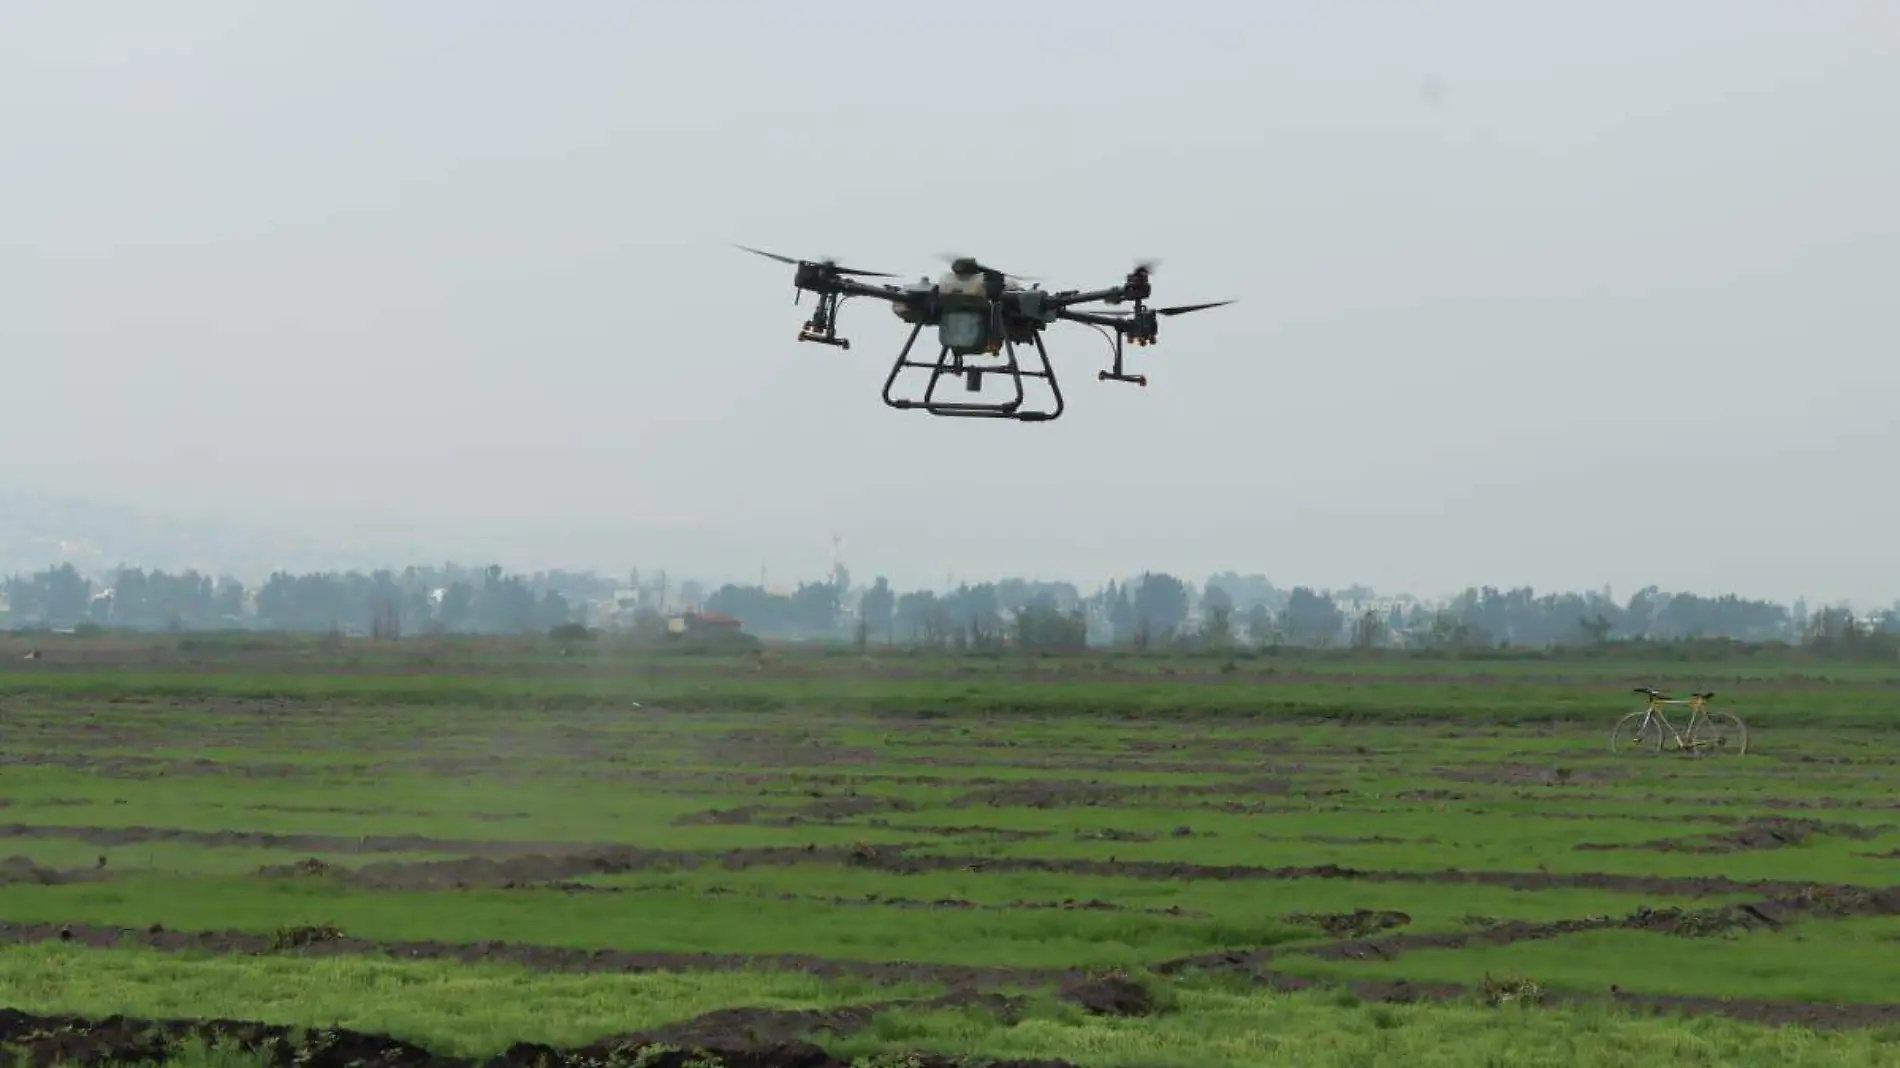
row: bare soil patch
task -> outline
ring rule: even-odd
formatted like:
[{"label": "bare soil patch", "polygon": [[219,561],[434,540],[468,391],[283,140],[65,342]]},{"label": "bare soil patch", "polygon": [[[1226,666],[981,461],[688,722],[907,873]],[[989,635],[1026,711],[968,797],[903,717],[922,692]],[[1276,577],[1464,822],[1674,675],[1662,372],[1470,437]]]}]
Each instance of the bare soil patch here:
[{"label": "bare soil patch", "polygon": [[[0,1041],[9,1049],[0,1055],[0,1064],[99,1066],[129,1064],[164,1064],[180,1057],[185,1042],[231,1043],[278,1068],[545,1068],[596,1068],[604,1064],[639,1064],[646,1068],[686,1068],[711,1062],[727,1068],[850,1068],[851,1063],[795,1036],[813,1031],[857,1029],[886,1006],[801,1012],[734,1008],[645,1034],[615,1036],[570,1049],[520,1042],[497,1056],[478,1060],[439,1054],[391,1036],[338,1028],[309,1030],[240,1020],[159,1020],[117,1016],[100,1019],[32,1014],[0,1008]],[[956,1068],[966,1061],[929,1054],[912,1054],[905,1062],[918,1068]],[[1064,1061],[988,1061],[992,1068],[1075,1068]]]},{"label": "bare soil patch", "polygon": [[1071,981],[1062,985],[1060,992],[1062,997],[1078,1005],[1091,1014],[1122,1017],[1139,1017],[1153,1014],[1158,1007],[1153,993],[1142,984],[1124,975],[1111,974]]},{"label": "bare soil patch", "polygon": [[1885,829],[1854,824],[1803,819],[1769,817],[1741,822],[1731,831],[1704,835],[1672,837],[1636,843],[1579,843],[1573,848],[1584,851],[1604,851],[1634,849],[1701,854],[1720,854],[1783,848],[1802,844],[1817,836],[1836,836],[1867,840],[1885,833]]},{"label": "bare soil patch", "polygon": [[1732,906],[1705,910],[1659,909],[1644,908],[1622,917],[1601,916],[1541,923],[1507,921],[1487,926],[1475,931],[1405,934],[1376,939],[1357,939],[1286,951],[1322,959],[1347,960],[1388,960],[1412,951],[1504,945],[1524,941],[1548,939],[1585,931],[1612,929],[1638,930],[1684,937],[1705,937],[1756,929],[1777,929],[1782,925],[1753,906]]},{"label": "bare soil patch", "polygon": [[[725,886],[708,886],[699,891],[706,896],[736,895],[774,901],[815,903],[843,907],[870,907],[943,911],[1057,911],[1122,912],[1179,918],[1205,918],[1208,914],[1176,906],[1158,907],[1132,907],[1097,898],[1032,901],[980,902],[962,898],[918,899],[868,893],[857,897],[808,895],[790,892],[768,893],[735,890]],[[558,890],[583,893],[624,893],[633,888],[560,881],[544,884],[519,884],[503,889]],[[303,864],[323,864],[313,859]]]},{"label": "bare soil patch", "polygon": [[[1694,796],[1677,794],[1581,792],[1567,794],[1520,792],[1510,794],[1513,799],[1552,803],[1636,802],[1675,809],[1691,810],[1706,808],[1749,808],[1776,811],[1829,810],[1858,811],[1900,811],[1900,799],[1873,796],[1855,797],[1825,796],[1803,797]],[[1706,813],[1699,813],[1686,819],[1704,820],[1711,817]]]},{"label": "bare soil patch", "polygon": [[974,791],[952,799],[946,805],[951,808],[983,807],[1048,809],[1052,808],[1114,806],[1137,804],[1151,805],[1167,799],[1227,795],[1286,795],[1303,796],[1328,789],[1323,787],[1296,787],[1290,780],[1257,778],[1218,783],[1144,786],[1106,783],[1047,781],[1012,782]]},{"label": "bare soil patch", "polygon": [[896,812],[907,813],[916,811],[915,805],[903,799],[854,794],[837,797],[820,798],[804,804],[779,806],[755,805],[705,811],[683,815],[674,820],[675,825],[742,825],[791,826],[810,823],[823,824],[837,823],[874,813]]},{"label": "bare soil patch", "polygon": [[[1028,872],[1173,880],[1342,879],[1365,881],[1495,885],[1524,890],[1587,888],[1670,896],[1746,893],[1793,894],[1813,884],[1789,881],[1601,873],[1360,869],[1332,865],[1276,867],[1117,859],[909,855],[915,843],[863,844],[847,847],[792,846],[708,851],[660,850],[605,844],[427,838],[422,836],[350,836],[231,831],[204,832],[170,828],[136,827],[111,828],[0,824],[0,838],[66,838],[108,846],[165,841],[207,846],[271,848],[317,853],[461,853],[458,859],[407,863],[386,860],[347,870],[346,879],[365,885],[404,890],[490,888],[544,884],[583,876],[716,866],[728,869],[840,862],[900,875],[949,870]],[[261,869],[260,874],[281,877],[313,874],[292,864]]]},{"label": "bare soil patch", "polygon": [[237,847],[337,853],[459,853],[475,855],[508,855],[603,847],[587,843],[555,843],[480,839],[441,839],[410,835],[375,835],[287,834],[231,830],[208,831],[144,826],[111,827],[17,824],[0,825],[0,838],[53,839],[77,840],[103,846],[121,846],[147,843],[166,842],[214,848]]},{"label": "bare soil patch", "polygon": [[1611,781],[1629,776],[1629,769],[1621,766],[1583,766],[1560,764],[1497,763],[1431,769],[1432,777],[1455,781],[1478,783],[1527,784],[1559,786]]},{"label": "bare soil patch", "polygon": [[1317,928],[1332,936],[1340,938],[1364,938],[1376,932],[1409,925],[1411,921],[1410,915],[1401,911],[1356,909],[1348,913],[1318,914],[1293,914],[1282,917],[1285,922]]},{"label": "bare soil patch", "polygon": [[690,1049],[767,1051],[807,1043],[820,1036],[845,1037],[867,1028],[877,1015],[895,1009],[922,1011],[945,1009],[975,1009],[989,1013],[1003,1023],[1012,1023],[1019,1017],[1022,1003],[1018,997],[960,989],[931,999],[903,999],[826,1009],[787,1010],[744,1007],[717,1010],[682,1022],[604,1039],[594,1045],[610,1044],[619,1047],[675,1046]]},{"label": "bare soil patch", "polygon": [[1033,840],[1051,837],[1056,833],[1050,830],[1033,830],[1006,828],[979,824],[965,825],[921,825],[907,824],[899,826],[883,819],[872,819],[865,822],[864,826],[879,829],[892,829],[896,827],[908,833],[924,834],[947,837],[986,837],[998,842],[1009,842]]},{"label": "bare soil patch", "polygon": [[[1389,935],[1375,939],[1356,935],[1332,943],[1238,953],[1227,951],[1164,962],[1155,969],[1165,974],[1197,968],[1259,967],[1284,954],[1335,960],[1390,960],[1408,952],[1505,945],[1517,942],[1548,939],[1585,931],[1619,929],[1690,938],[1719,937],[1759,930],[1777,931],[1804,918],[1841,918],[1900,915],[1900,887],[1874,889],[1813,885],[1787,895],[1756,902],[1699,909],[1644,907],[1623,916],[1604,915],[1549,922],[1484,921],[1477,930]],[[1402,924],[1380,919],[1387,915],[1409,919],[1404,913],[1382,914],[1363,911],[1319,917],[1286,917],[1290,922],[1312,922],[1331,932],[1356,927],[1367,930]]]},{"label": "bare soil patch", "polygon": [[[401,816],[421,818],[438,818],[446,814],[441,810],[403,809],[390,806],[322,806],[261,803],[243,806],[244,811],[253,811],[298,814],[369,816]],[[457,817],[487,822],[496,822],[531,818],[531,812],[477,812],[454,813]]]},{"label": "bare soil patch", "polygon": [[412,862],[381,861],[339,871],[331,867],[317,873],[305,863],[261,868],[258,874],[268,877],[294,877],[318,874],[339,874],[349,882],[374,889],[414,891],[485,889],[530,889],[581,877],[625,874],[642,871],[698,868],[716,865],[732,871],[754,866],[779,866],[804,863],[843,863],[863,865],[880,847],[765,847],[716,853],[615,847],[578,848],[570,852],[525,854],[509,856],[472,856],[449,860]]},{"label": "bare soil patch", "polygon": [[145,780],[168,777],[183,777],[221,775],[241,778],[272,779],[290,778],[308,774],[310,768],[285,762],[218,761],[205,758],[180,759],[126,756],[105,757],[53,752],[39,752],[0,756],[0,765],[61,768],[106,778]]},{"label": "bare soil patch", "polygon": [[[1141,1004],[1117,989],[1090,986],[1104,978],[1077,970],[977,967],[921,963],[836,960],[794,955],[729,955],[590,950],[493,942],[457,945],[434,942],[371,942],[326,927],[286,932],[170,932],[156,925],[146,930],[85,925],[17,924],[0,921],[0,943],[36,943],[56,940],[96,947],[141,946],[162,950],[294,955],[377,954],[395,958],[509,963],[538,970],[622,972],[787,968],[828,978],[851,977],[880,982],[938,982],[952,988],[944,1004],[986,1004],[1009,1011],[1015,999],[996,995],[998,986],[1055,987],[1075,1000],[1097,998],[1105,1010]],[[1831,1005],[1774,1000],[1641,995],[1612,988],[1608,997],[1577,992],[1544,992],[1536,1003],[1555,1005],[1611,1002],[1634,1010],[1719,1015],[1765,1024],[1801,1024],[1818,1028],[1889,1026],[1900,1022],[1900,1003]],[[1402,1002],[1463,999],[1483,992],[1456,984],[1381,980],[1340,982],[1275,972],[1262,967],[1272,954],[1237,950],[1160,964],[1154,970],[1163,974],[1207,967],[1244,974],[1253,981],[1276,990],[1344,989],[1367,1001]],[[769,1040],[800,1026],[846,1029],[867,1018],[847,1009],[829,1017],[785,1017],[780,1010],[739,1009],[720,1012],[657,1032],[706,1040],[719,1039],[718,1024],[744,1028],[748,1021]],[[732,1049],[757,1051],[759,1046],[741,1031],[731,1036]],[[11,1042],[8,1018],[0,1014],[0,1042]],[[809,1066],[843,1064],[822,1059],[783,1062]],[[775,1065],[782,1062],[730,1060],[729,1064]],[[76,1063],[90,1064],[81,1045]],[[374,1059],[349,1063],[385,1064]]]},{"label": "bare soil patch", "polygon": [[953,870],[1050,873],[1174,880],[1249,880],[1336,879],[1375,882],[1496,885],[1521,890],[1584,888],[1668,896],[1700,896],[1744,893],[1793,894],[1815,884],[1780,880],[1736,880],[1721,876],[1670,876],[1588,872],[1570,873],[1505,871],[1357,869],[1332,864],[1275,868],[1241,865],[1208,865],[1189,862],[1072,858],[912,856],[895,847],[871,847],[853,858],[856,864],[898,874]]},{"label": "bare soil patch", "polygon": [[109,877],[103,870],[103,865],[92,869],[64,870],[47,868],[24,856],[14,855],[0,861],[0,884],[64,885],[83,882],[97,882]]},{"label": "bare soil patch", "polygon": [[[1356,869],[1335,865],[1268,867],[1161,861],[1073,858],[991,857],[910,854],[915,843],[859,844],[848,846],[761,847],[720,852],[573,846],[549,853],[493,854],[448,860],[414,862],[382,861],[343,871],[343,877],[355,883],[386,889],[417,890],[532,887],[585,876],[712,867],[738,871],[749,867],[836,863],[901,875],[951,871],[1029,872],[1167,880],[1269,880],[1320,879],[1431,884],[1481,884],[1524,890],[1583,888],[1679,897],[1751,893],[1786,895],[1804,892],[1816,884],[1774,880],[1737,880],[1719,876],[1656,876],[1632,874],[1443,870]],[[280,877],[312,874],[292,864],[261,869],[260,874]]]},{"label": "bare soil patch", "polygon": [[[1719,1016],[1767,1026],[1801,1026],[1822,1030],[1888,1027],[1900,1023],[1900,1003],[1827,1004],[1779,999],[1732,998],[1631,993],[1613,985],[1606,994],[1544,989],[1526,1003],[1534,1006],[1561,1007],[1612,1004],[1635,1013]],[[1261,986],[1284,992],[1343,989],[1365,1001],[1391,1003],[1459,1000],[1486,995],[1484,988],[1450,983],[1416,983],[1398,978],[1341,982],[1252,968],[1250,978]]]},{"label": "bare soil patch", "polygon": [[[228,954],[377,955],[398,959],[511,964],[539,971],[637,973],[663,971],[733,971],[771,969],[806,972],[824,978],[855,978],[890,984],[910,982],[942,983],[948,987],[994,989],[1008,985],[1047,985],[1085,977],[1080,969],[1038,969],[836,959],[797,954],[735,954],[648,952],[612,949],[586,949],[507,942],[451,943],[435,941],[378,941],[354,937],[331,928],[291,929],[275,932],[245,931],[173,931],[156,924],[144,929],[86,924],[17,923],[0,920],[0,943],[31,944],[57,941],[97,948],[141,947],[174,952],[205,951]],[[306,937],[316,930],[322,937]]]}]

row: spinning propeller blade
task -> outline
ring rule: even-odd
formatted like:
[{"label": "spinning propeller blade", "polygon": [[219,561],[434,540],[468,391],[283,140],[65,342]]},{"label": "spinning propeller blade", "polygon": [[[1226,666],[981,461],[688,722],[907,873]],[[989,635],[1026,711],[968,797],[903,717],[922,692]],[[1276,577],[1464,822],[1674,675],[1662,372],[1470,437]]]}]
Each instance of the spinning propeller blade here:
[{"label": "spinning propeller blade", "polygon": [[733,247],[783,263],[796,266],[809,263],[826,268],[831,273],[842,275],[849,275],[871,277],[898,277],[892,273],[840,267],[836,265],[836,260],[831,258],[815,261],[800,260],[735,243]]},{"label": "spinning propeller blade", "polygon": [[1172,316],[1221,306],[1234,303],[1234,299],[1221,301],[1170,307],[1155,310],[1155,314],[1162,316]]},{"label": "spinning propeller blade", "polygon": [[938,253],[939,257],[949,264],[954,272],[961,274],[985,273],[1002,275],[1007,282],[1029,282],[1038,281],[1035,277],[1018,275],[996,269],[984,264],[972,257],[948,253]]},{"label": "spinning propeller blade", "polygon": [[[1172,316],[1232,304],[1235,300],[1220,301],[1155,309],[1148,309],[1148,313],[1160,316]],[[1127,310],[1108,310],[1091,310],[1092,314],[1124,319],[1134,317],[1137,313]]]}]

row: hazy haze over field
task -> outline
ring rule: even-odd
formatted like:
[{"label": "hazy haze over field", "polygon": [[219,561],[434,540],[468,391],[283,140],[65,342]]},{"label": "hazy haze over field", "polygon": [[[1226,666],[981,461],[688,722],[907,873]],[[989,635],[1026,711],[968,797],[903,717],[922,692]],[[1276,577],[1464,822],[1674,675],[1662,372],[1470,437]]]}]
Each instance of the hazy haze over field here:
[{"label": "hazy haze over field", "polygon": [[[510,567],[653,565],[711,577],[818,577],[839,532],[853,575],[913,585],[1010,573],[1090,581],[1143,569],[1264,571],[1276,581],[1433,592],[1475,584],[1672,589],[1885,601],[1900,595],[1895,275],[1900,251],[1900,9],[1887,3],[1689,0],[1655,3],[901,5],[886,3],[228,3],[13,5],[0,14],[0,346],[6,372],[0,483],[299,533],[338,546],[433,545],[432,558],[490,556]],[[1094,382],[1107,347],[1085,328],[1050,331],[1071,407],[1059,423],[1023,427],[892,412],[876,396],[905,329],[880,305],[844,306],[850,353],[797,343],[789,270],[729,249],[727,240],[916,276],[965,251],[1055,287],[1112,285],[1137,257],[1159,256],[1158,303],[1241,297],[1241,305],[1165,323],[1160,345],[1133,358],[1149,390]],[[1705,528],[1647,526],[1642,508],[1713,509]]]}]

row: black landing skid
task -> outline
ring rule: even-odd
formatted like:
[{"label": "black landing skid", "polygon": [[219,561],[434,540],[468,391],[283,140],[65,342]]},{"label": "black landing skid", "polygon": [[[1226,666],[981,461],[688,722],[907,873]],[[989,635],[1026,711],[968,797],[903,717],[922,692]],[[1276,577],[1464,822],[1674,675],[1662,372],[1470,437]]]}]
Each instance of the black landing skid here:
[{"label": "black landing skid", "polygon": [[[1001,354],[1004,362],[999,366],[974,364],[973,358],[953,354],[948,346],[942,347],[934,363],[912,358],[910,354],[924,325],[916,325],[896,359],[882,391],[885,404],[897,410],[922,409],[935,416],[1015,419],[1026,422],[1052,421],[1062,415],[1066,405],[1040,334],[1033,335],[1034,348],[1040,370],[1022,365],[1014,342],[1004,341]],[[945,375],[962,378],[966,393],[980,393],[987,377],[1004,376],[1010,381],[1011,398],[998,401],[951,401],[938,399],[938,389]],[[898,397],[893,393],[899,378],[907,370],[929,371],[929,381],[921,396]],[[1027,397],[1023,382],[1025,378],[1046,380],[1053,404],[1024,406]]]}]

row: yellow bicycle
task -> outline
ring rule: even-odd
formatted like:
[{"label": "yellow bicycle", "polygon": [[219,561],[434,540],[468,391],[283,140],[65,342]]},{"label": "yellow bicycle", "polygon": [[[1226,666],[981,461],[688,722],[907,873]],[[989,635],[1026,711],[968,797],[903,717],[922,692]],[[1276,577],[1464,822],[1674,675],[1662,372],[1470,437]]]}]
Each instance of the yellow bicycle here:
[{"label": "yellow bicycle", "polygon": [[[1655,689],[1643,687],[1633,691],[1647,698],[1646,707],[1622,717],[1615,726],[1611,741],[1612,751],[1620,753],[1639,748],[1661,751],[1666,735],[1673,740],[1677,751],[1732,753],[1738,756],[1745,754],[1748,740],[1747,729],[1740,718],[1729,712],[1709,712],[1708,705],[1715,695],[1712,691],[1692,694],[1687,699],[1673,699]],[[1674,705],[1687,705],[1690,710],[1687,726],[1679,732],[1667,719],[1663,708]]]}]

